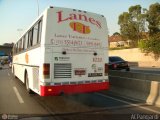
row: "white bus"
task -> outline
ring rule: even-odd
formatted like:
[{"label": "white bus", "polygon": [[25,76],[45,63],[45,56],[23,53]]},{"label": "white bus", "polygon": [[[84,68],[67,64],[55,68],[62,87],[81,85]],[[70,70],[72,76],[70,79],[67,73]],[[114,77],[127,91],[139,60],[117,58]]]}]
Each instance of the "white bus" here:
[{"label": "white bus", "polygon": [[108,40],[107,38],[108,34],[106,20],[104,16],[98,14],[74,9],[54,7],[50,7],[45,10],[29,28],[24,33],[18,41],[13,48],[13,58],[12,71],[15,77],[19,78],[26,86],[26,88],[29,93],[33,91],[41,96],[59,95],[63,93],[66,94],[82,93],[87,92],[92,92],[109,89],[108,70]]}]

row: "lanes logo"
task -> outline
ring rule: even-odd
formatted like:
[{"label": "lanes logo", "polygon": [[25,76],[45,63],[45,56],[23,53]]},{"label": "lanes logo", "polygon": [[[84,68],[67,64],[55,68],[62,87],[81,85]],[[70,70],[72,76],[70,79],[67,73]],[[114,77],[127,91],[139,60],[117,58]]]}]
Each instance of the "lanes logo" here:
[{"label": "lanes logo", "polygon": [[74,31],[84,34],[89,34],[91,32],[90,27],[83,24],[79,22],[72,22],[71,21],[70,26],[73,30]]},{"label": "lanes logo", "polygon": [[79,22],[75,22],[77,20],[81,21],[88,22],[94,25],[100,29],[102,28],[101,24],[102,23],[97,20],[91,17],[85,16],[87,15],[83,14],[78,13],[80,14],[70,13],[67,17],[66,14],[63,14],[63,11],[58,11],[57,14],[57,18],[58,18],[57,22],[60,23],[66,21],[72,20],[73,21],[74,19],[74,22],[69,22],[71,23],[69,24],[70,26],[73,30],[74,31],[84,34],[89,34],[91,32],[90,27],[83,24]]}]

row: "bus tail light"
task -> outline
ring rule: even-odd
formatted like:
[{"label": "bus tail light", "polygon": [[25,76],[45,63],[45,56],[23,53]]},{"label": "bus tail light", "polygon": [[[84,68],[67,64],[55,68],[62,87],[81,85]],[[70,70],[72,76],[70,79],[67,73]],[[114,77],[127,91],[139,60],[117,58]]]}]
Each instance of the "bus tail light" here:
[{"label": "bus tail light", "polygon": [[50,77],[50,64],[46,63],[44,64],[43,65],[43,75],[45,79],[49,79]]},{"label": "bus tail light", "polygon": [[109,75],[108,74],[108,64],[105,64],[105,76]]}]

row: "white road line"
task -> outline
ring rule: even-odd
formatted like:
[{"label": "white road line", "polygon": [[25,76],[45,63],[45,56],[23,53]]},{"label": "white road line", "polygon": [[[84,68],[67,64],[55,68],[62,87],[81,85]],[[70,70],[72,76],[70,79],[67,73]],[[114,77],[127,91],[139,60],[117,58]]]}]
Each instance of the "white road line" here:
[{"label": "white road line", "polygon": [[102,96],[106,98],[109,98],[117,101],[122,102],[126,104],[128,104],[132,106],[140,108],[148,111],[153,112],[157,114],[160,114],[160,111],[158,111],[148,108],[141,106],[137,104],[135,104],[122,100],[108,96],[103,94],[98,93],[94,93],[101,96]]},{"label": "white road line", "polygon": [[19,101],[19,103],[22,103],[20,104],[24,103],[24,102],[16,87],[14,86],[13,88],[16,95]]},{"label": "white road line", "polygon": [[[122,98],[130,100],[137,102],[139,102],[139,100],[131,98],[130,98],[123,96],[119,96]],[[118,95],[117,94],[117,96],[118,96]]]}]

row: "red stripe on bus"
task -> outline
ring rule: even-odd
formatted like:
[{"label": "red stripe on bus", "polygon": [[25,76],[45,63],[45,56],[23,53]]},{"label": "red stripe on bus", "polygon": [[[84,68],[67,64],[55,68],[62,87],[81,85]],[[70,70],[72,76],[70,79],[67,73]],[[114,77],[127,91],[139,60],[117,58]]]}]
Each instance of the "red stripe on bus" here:
[{"label": "red stripe on bus", "polygon": [[109,82],[103,82],[101,83],[96,83],[80,84],[68,85],[64,85],[48,86],[42,86],[41,84],[40,89],[40,96],[52,96],[59,95],[63,93],[66,94],[70,94],[81,93],[94,92],[102,90],[106,90],[109,89]]}]

